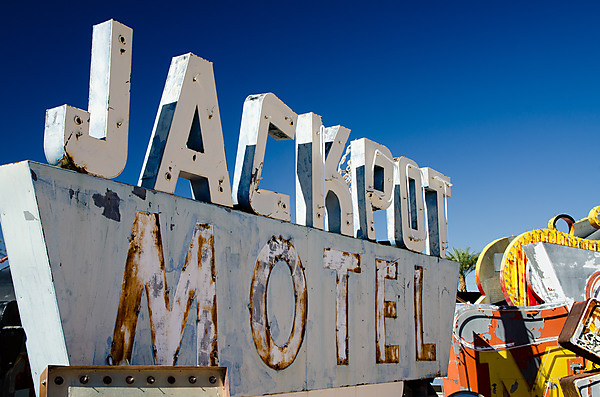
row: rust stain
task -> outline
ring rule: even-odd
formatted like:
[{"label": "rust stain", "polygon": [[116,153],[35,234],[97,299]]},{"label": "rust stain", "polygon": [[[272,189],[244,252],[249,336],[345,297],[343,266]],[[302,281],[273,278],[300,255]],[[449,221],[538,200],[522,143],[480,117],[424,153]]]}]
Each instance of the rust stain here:
[{"label": "rust stain", "polygon": [[[348,291],[347,284],[348,274],[346,273],[344,282],[345,286],[345,320],[345,354],[343,358],[340,354],[338,337],[339,329],[336,328],[336,349],[337,361],[338,365],[349,365],[349,344],[348,321]],[[360,255],[353,253],[348,253],[344,252],[344,256],[349,256],[355,260],[358,263],[356,267],[347,270],[354,273],[361,273],[360,262]],[[338,273],[336,276],[336,288],[341,283],[341,278]]]},{"label": "rust stain", "polygon": [[83,174],[88,174],[87,170],[85,167],[81,167],[77,165],[73,159],[68,153],[66,149],[66,143],[65,145],[65,149],[63,158],[59,161],[58,166],[64,169],[72,170]]},{"label": "rust stain", "polygon": [[[144,284],[138,275],[139,269],[140,254],[143,248],[144,234],[147,229],[145,225],[152,222],[158,227],[157,220],[150,216],[140,216],[136,215],[132,229],[129,248],[125,268],[119,304],[111,346],[111,354],[110,359],[116,366],[130,362],[132,353],[133,345],[142,296],[144,289]],[[160,234],[157,235],[153,233],[153,239],[156,244],[158,249],[162,250],[162,245],[160,239]]]},{"label": "rust stain", "polygon": [[196,224],[191,242],[180,275],[173,302],[171,302],[166,276],[161,234],[158,214],[137,212],[131,234],[120,299],[111,346],[111,354],[107,360],[117,365],[130,363],[133,345],[142,296],[145,291],[148,306],[154,361],[158,364],[176,365],[178,358],[183,334],[194,300],[197,306],[196,324],[198,365],[218,365],[216,321],[216,302],[213,229],[211,225]]},{"label": "rust stain", "polygon": [[385,301],[385,308],[384,317],[389,318],[397,318],[396,302],[394,301]]},{"label": "rust stain", "polygon": [[[199,267],[208,265],[209,269],[202,269],[203,274],[207,270],[208,276],[203,285],[202,295],[197,304],[198,310],[197,321],[203,323],[198,329],[198,365],[207,366],[218,366],[219,362],[218,357],[217,309],[216,284],[216,277],[214,251],[214,235],[212,225],[197,225],[202,231],[199,235],[199,245],[201,248],[201,256],[198,260]],[[200,331],[203,330],[202,335]]]},{"label": "rust stain", "polygon": [[423,291],[423,266],[415,266],[414,282],[415,322],[416,352],[417,361],[436,361],[436,344],[425,344],[423,340],[424,336],[423,325],[423,307],[422,303]]},{"label": "rust stain", "polygon": [[[249,301],[250,322],[254,343],[258,353],[265,364],[278,371],[286,368],[293,363],[299,351],[305,334],[307,319],[307,306],[308,296],[304,271],[302,264],[292,243],[281,236],[277,237],[273,236],[261,250],[258,256],[252,277]],[[270,274],[274,265],[280,261],[287,264],[293,281],[295,306],[292,330],[286,343],[282,346],[277,345],[272,337],[268,323],[267,302],[267,287]]]}]

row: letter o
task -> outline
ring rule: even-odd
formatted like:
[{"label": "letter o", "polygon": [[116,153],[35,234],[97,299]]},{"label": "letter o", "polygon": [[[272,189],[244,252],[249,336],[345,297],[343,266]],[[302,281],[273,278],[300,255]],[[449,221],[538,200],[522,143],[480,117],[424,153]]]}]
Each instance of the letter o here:
[{"label": "letter o", "polygon": [[[250,323],[252,331],[252,336],[257,350],[264,363],[276,370],[284,369],[293,363],[300,349],[305,332],[307,319],[307,290],[304,269],[295,249],[291,242],[280,237],[273,236],[260,252],[255,265],[250,292]],[[289,268],[293,282],[295,299],[293,325],[290,335],[284,346],[278,346],[272,337],[268,326],[267,303],[267,288],[269,279],[273,266],[280,261],[285,262]]]}]

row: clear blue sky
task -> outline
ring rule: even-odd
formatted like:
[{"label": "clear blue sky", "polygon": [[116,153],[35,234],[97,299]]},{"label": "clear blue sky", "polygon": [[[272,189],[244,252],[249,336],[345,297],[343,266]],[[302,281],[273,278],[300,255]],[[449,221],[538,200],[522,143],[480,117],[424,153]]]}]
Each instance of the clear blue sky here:
[{"label": "clear blue sky", "polygon": [[[1,164],[29,159],[44,162],[43,137],[45,110],[66,103],[86,110],[92,25],[113,18],[134,29],[128,164],[118,181],[136,184],[172,56],[191,52],[213,62],[229,169],[232,179],[243,101],[248,94],[273,92],[298,114],[312,111],[322,116],[326,126],[340,124],[352,129],[351,139],[366,137],[388,146],[395,156],[407,156],[422,166],[429,166],[453,178],[453,195],[448,204],[450,247],[470,247],[478,252],[491,240],[545,226],[549,218],[564,211],[579,219],[600,202],[597,183],[600,167],[596,152],[600,135],[600,3],[553,1],[443,1],[350,2],[220,1],[202,2],[10,2],[3,6],[1,72],[3,77],[0,110]],[[293,143],[269,144],[261,186],[293,195]]]}]

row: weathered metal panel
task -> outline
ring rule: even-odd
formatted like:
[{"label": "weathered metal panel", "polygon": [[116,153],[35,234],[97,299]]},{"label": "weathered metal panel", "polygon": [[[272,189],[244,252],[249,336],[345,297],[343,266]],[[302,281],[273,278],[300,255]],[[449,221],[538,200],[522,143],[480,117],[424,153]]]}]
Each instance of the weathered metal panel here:
[{"label": "weathered metal panel", "polygon": [[600,364],[600,302],[595,299],[588,299],[588,300],[574,304],[572,309],[559,336],[558,341],[560,345],[591,361]]},{"label": "weathered metal panel", "polygon": [[558,383],[560,378],[582,372],[586,369],[586,361],[572,352],[559,346],[556,341],[568,315],[568,306],[559,304],[550,304],[526,307],[503,307],[488,305],[467,305],[457,305],[454,326],[448,377],[444,381],[444,390],[447,395],[460,390],[468,390],[477,392],[485,396],[563,396]]},{"label": "weathered metal panel", "polygon": [[500,263],[504,252],[514,237],[503,237],[488,244],[481,253],[478,258],[475,271],[475,277],[478,288],[481,294],[486,296],[486,301],[482,303],[493,304],[501,302],[505,299],[500,284]]},{"label": "weathered metal panel", "polygon": [[594,370],[586,373],[568,376],[560,379],[560,385],[565,397],[591,397],[600,395],[600,370]]},{"label": "weathered metal panel", "polygon": [[[458,269],[454,262],[409,251],[213,205],[30,162],[0,167],[0,182],[14,188],[0,196],[2,224],[13,270],[16,284],[21,283],[17,298],[24,318],[36,320],[24,324],[33,353],[40,356],[32,364],[35,375],[48,363],[91,365],[111,363],[115,331],[120,330],[119,307],[123,294],[137,289],[125,288],[128,258],[137,253],[157,258],[154,283],[146,284],[139,306],[134,306],[131,316],[138,315],[135,329],[130,364],[153,365],[161,351],[155,342],[181,339],[176,361],[178,365],[198,365],[197,316],[189,315],[200,297],[183,294],[190,269],[185,267],[197,262],[199,269],[212,262],[206,255],[213,253],[216,297],[217,363],[228,368],[232,396],[259,395],[433,377],[446,373]],[[262,274],[263,287],[285,290],[280,282],[287,271],[288,292],[293,298],[293,315],[259,312],[256,320],[273,334],[276,322],[281,330],[295,318],[305,333],[293,355],[281,358],[279,370],[266,362],[254,345],[252,311],[265,309],[256,275],[268,271],[280,272],[271,286]],[[396,303],[395,316],[385,317],[385,344],[397,346],[398,363],[376,363],[376,309],[377,260],[396,264],[396,279],[385,278],[383,300]],[[339,271],[325,256],[329,249],[358,256],[361,270],[347,276],[347,364],[339,362],[339,315]],[[137,238],[135,223],[147,213],[156,225],[148,230],[161,232],[162,274],[159,253],[144,252],[160,247],[154,239]],[[207,248],[196,260],[188,255],[199,231],[207,231],[210,224],[214,247],[199,240],[196,246]],[[43,301],[39,300],[40,291],[28,277],[27,269],[44,276],[49,292]],[[161,321],[188,312],[188,317],[159,332],[156,327]],[[435,345],[435,359],[417,355],[417,338],[424,346]],[[129,270],[149,271],[148,261],[139,261]],[[270,300],[268,291],[265,306],[279,308],[286,300]],[[191,310],[187,302],[177,309],[177,299],[184,295],[193,301]],[[65,338],[48,341],[46,335],[63,333]],[[306,288],[306,319],[302,318],[304,288]],[[267,334],[259,330],[259,338]],[[392,305],[386,305],[388,315]]]},{"label": "weathered metal panel", "polygon": [[[502,260],[500,277],[502,290],[508,304],[519,306],[533,305],[538,303],[535,297],[530,292],[530,287],[527,281],[527,258],[523,249],[526,245],[540,242],[579,248],[586,250],[600,252],[600,242],[577,237],[572,234],[565,233],[555,229],[553,225],[559,217],[564,217],[573,218],[562,215],[551,219],[549,225],[550,229],[539,229],[523,233],[512,240],[506,249]],[[570,224],[571,233],[574,227]]]},{"label": "weathered metal panel", "polygon": [[528,284],[536,295],[545,302],[582,301],[593,296],[586,296],[586,290],[589,294],[593,289],[593,276],[600,273],[600,253],[592,250],[540,242],[522,246],[528,260]]}]

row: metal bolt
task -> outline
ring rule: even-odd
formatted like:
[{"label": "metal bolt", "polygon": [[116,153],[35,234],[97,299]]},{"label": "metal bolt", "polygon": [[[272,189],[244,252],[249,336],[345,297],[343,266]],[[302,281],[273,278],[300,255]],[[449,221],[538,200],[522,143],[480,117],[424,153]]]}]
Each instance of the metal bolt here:
[{"label": "metal bolt", "polygon": [[217,379],[215,376],[210,376],[209,378],[209,382],[212,384],[216,383]]},{"label": "metal bolt", "polygon": [[81,384],[87,384],[89,380],[89,377],[86,375],[84,375],[80,377],[79,380]]},{"label": "metal bolt", "polygon": [[112,378],[109,376],[105,376],[103,379],[103,383],[107,385],[112,383]]},{"label": "metal bolt", "polygon": [[169,180],[171,179],[171,175],[168,171],[165,175],[165,177],[168,181]]},{"label": "metal bolt", "polygon": [[150,384],[154,384],[155,382],[155,378],[152,376],[148,376],[147,379],[147,383]]},{"label": "metal bolt", "polygon": [[192,384],[196,383],[197,379],[195,376],[190,376],[189,379],[189,383]]},{"label": "metal bolt", "polygon": [[120,128],[121,127],[123,123],[120,121],[116,123],[117,128]]},{"label": "metal bolt", "polygon": [[167,380],[169,384],[173,384],[177,381],[176,380],[174,376],[169,376],[167,379]]},{"label": "metal bolt", "polygon": [[76,125],[80,125],[82,124],[82,120],[79,116],[75,116],[74,119],[74,121]]},{"label": "metal bolt", "polygon": [[126,383],[129,384],[133,384],[135,380],[133,376],[127,376],[126,379]]},{"label": "metal bolt", "polygon": [[64,383],[64,379],[60,376],[56,376],[58,377],[55,377],[54,382],[56,385],[62,385]]},{"label": "metal bolt", "polygon": [[127,43],[126,42],[126,40],[124,36],[120,35],[119,36],[119,41],[123,44]]}]

